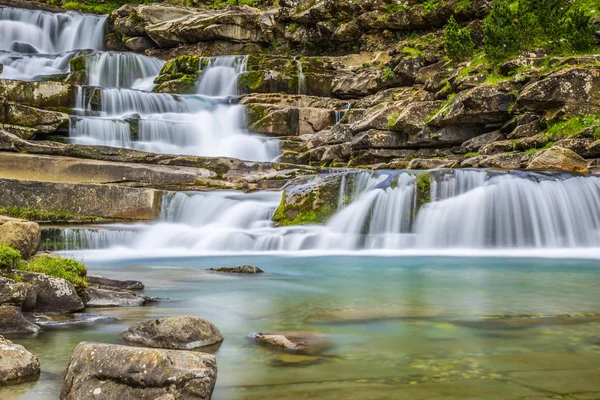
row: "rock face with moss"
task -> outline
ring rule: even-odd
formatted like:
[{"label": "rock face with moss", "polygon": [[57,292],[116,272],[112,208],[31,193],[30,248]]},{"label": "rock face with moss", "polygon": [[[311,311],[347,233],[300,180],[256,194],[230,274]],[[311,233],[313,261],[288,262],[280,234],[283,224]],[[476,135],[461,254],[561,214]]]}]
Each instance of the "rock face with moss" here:
[{"label": "rock face with moss", "polygon": [[311,181],[306,182],[306,179],[300,179],[299,181],[290,183],[283,193],[281,202],[272,218],[276,225],[283,226],[321,223],[325,221],[337,211],[338,207],[342,179],[342,175],[332,175],[321,177]]},{"label": "rock face with moss", "polygon": [[0,215],[0,245],[9,246],[17,250],[24,259],[27,259],[37,252],[40,241],[40,229],[38,224],[20,219],[12,218]]},{"label": "rock face with moss", "polygon": [[[181,56],[174,59],[167,61],[161,70],[159,75],[153,82],[158,85],[153,88],[153,92],[172,93],[180,93],[182,94],[195,93],[196,86],[200,75],[200,65],[201,59],[197,56]],[[203,63],[207,60],[202,59]]]},{"label": "rock face with moss", "polygon": [[[146,398],[150,399],[167,398],[189,398],[209,400],[213,391],[217,375],[216,358],[212,355],[196,352],[144,348],[86,342],[82,342],[75,348],[69,365],[60,397],[61,400],[72,400],[88,398],[92,395],[107,398]],[[140,366],[147,366],[141,370]]]}]

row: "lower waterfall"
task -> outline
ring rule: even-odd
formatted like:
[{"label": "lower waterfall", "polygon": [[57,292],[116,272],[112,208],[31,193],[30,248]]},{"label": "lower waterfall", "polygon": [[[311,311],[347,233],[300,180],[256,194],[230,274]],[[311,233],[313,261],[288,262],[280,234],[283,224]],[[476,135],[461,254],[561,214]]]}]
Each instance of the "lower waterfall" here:
[{"label": "lower waterfall", "polygon": [[261,192],[246,194],[237,192],[177,193],[165,197],[160,221],[147,225],[135,225],[137,232],[127,243],[107,237],[104,247],[119,247],[128,254],[203,254],[241,252],[341,253],[363,251],[385,254],[454,253],[464,255],[474,250],[478,254],[491,254],[495,251],[521,251],[520,255],[526,255],[535,250],[543,250],[534,254],[549,255],[561,249],[580,249],[581,255],[597,254],[600,247],[600,178],[565,175],[477,170],[440,170],[427,173],[430,180],[430,201],[419,208],[416,200],[419,175],[409,171],[353,172],[343,177],[352,184],[342,184],[338,211],[325,224],[277,227],[270,221],[282,197],[279,192]]}]

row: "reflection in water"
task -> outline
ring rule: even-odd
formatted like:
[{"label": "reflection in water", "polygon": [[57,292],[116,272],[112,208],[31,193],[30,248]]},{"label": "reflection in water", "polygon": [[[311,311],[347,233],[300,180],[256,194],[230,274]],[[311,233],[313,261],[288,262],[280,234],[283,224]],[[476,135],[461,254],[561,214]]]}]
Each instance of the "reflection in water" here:
[{"label": "reflection in water", "polygon": [[[600,311],[600,295],[596,292],[600,281],[596,262],[583,260],[481,259],[342,257],[307,258],[247,256],[243,257],[214,257],[116,262],[90,266],[90,272],[125,279],[140,279],[147,284],[146,294],[177,300],[139,309],[106,309],[101,312],[118,317],[119,322],[66,329],[48,328],[36,338],[13,338],[39,356],[48,375],[21,398],[56,398],[60,377],[76,344],[82,340],[122,343],[120,333],[134,322],[170,315],[197,315],[212,321],[223,333],[225,340],[216,352],[219,368],[219,378],[213,399],[316,398],[395,398],[394,393],[406,393],[407,398],[428,398],[442,390],[458,398],[513,398],[515,393],[533,397],[553,381],[545,374],[551,364],[567,378],[576,367],[584,375],[600,362],[600,346],[594,344],[600,324],[597,318],[519,318],[483,320],[481,316],[594,313]],[[333,345],[320,353],[300,356],[286,355],[253,344],[244,338],[250,332],[303,330],[326,335]],[[205,268],[246,264],[255,264],[267,272],[262,276],[224,275],[206,272]],[[517,383],[528,371],[540,370],[541,389],[525,389]],[[6,389],[0,389],[0,398],[5,398]]]}]

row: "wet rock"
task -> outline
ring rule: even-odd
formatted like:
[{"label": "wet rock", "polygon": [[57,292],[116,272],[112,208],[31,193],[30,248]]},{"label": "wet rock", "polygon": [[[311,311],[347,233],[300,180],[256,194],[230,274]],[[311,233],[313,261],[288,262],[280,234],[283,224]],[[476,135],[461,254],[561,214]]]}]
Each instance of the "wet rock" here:
[{"label": "wet rock", "polygon": [[15,282],[14,280],[4,277],[0,276],[0,305],[11,305],[20,307],[27,298],[28,286],[27,284],[20,282]]},{"label": "wet rock", "polygon": [[249,339],[253,340],[262,345],[282,350],[295,351],[312,354],[319,352],[328,346],[327,338],[324,336],[319,334],[308,332],[274,332],[272,333],[252,333],[248,335]]},{"label": "wet rock", "polygon": [[167,398],[210,400],[213,391],[217,375],[216,358],[206,353],[143,348],[87,342],[82,342],[75,349],[68,367],[63,387],[60,396],[60,400],[74,400],[94,398],[150,399]]},{"label": "wet rock", "polygon": [[38,358],[27,350],[22,346],[14,343],[0,336],[0,385],[19,383],[35,379],[40,375],[40,363]]},{"label": "wet rock", "polygon": [[120,280],[112,279],[104,277],[97,275],[88,275],[86,279],[87,279],[88,284],[97,286],[101,288],[116,290],[141,290],[145,287],[143,283],[139,281],[129,280]]},{"label": "wet rock", "polygon": [[553,148],[541,151],[534,156],[527,166],[527,170],[559,170],[576,173],[587,174],[589,171],[586,161],[579,155],[571,150],[556,146],[551,147]]},{"label": "wet rock", "polygon": [[145,50],[153,48],[155,44],[151,39],[145,36],[140,36],[136,37],[129,37],[123,38],[123,44],[130,50],[136,52],[142,52]]},{"label": "wet rock", "polygon": [[67,326],[94,323],[104,323],[117,321],[116,318],[111,316],[98,314],[79,313],[75,313],[70,315],[35,315],[35,323],[40,326],[49,326],[53,327],[58,326]]},{"label": "wet rock", "polygon": [[[18,250],[21,254],[22,258],[27,259],[37,252],[40,241],[40,229],[38,223],[2,216],[0,214],[0,244],[6,245]],[[3,192],[3,197],[7,196],[8,192]]]},{"label": "wet rock", "polygon": [[341,175],[330,175],[308,180],[303,178],[298,178],[297,184],[290,184],[284,191],[281,203],[273,215],[272,220],[282,226],[319,223],[324,221],[336,212],[337,208],[337,204],[342,177]]},{"label": "wet rock", "polygon": [[19,308],[12,306],[4,305],[0,307],[0,333],[6,334],[7,333],[34,333],[41,329],[37,325],[30,322],[24,317]]},{"label": "wet rock", "polygon": [[479,158],[478,163],[478,167],[489,168],[497,168],[509,170],[522,168],[522,161],[523,153],[501,153]]},{"label": "wet rock", "polygon": [[78,295],[73,284],[63,279],[53,277],[40,273],[25,271],[18,271],[19,275],[26,281],[35,287],[37,294],[35,308],[35,312],[62,313],[70,313],[84,309],[84,304]]},{"label": "wet rock", "polygon": [[223,273],[230,273],[247,274],[251,274],[264,273],[264,271],[257,267],[249,265],[241,265],[243,266],[232,267],[210,268],[207,270]]},{"label": "wet rock", "polygon": [[33,82],[0,79],[0,97],[4,97],[7,101],[37,107],[74,107],[76,91],[75,86],[62,82],[49,81]]},{"label": "wet rock", "polygon": [[146,321],[133,325],[123,333],[124,340],[128,342],[150,347],[174,349],[190,349],[207,346],[223,341],[223,337],[217,327],[210,322],[201,318],[188,316],[176,316],[159,319]]},{"label": "wet rock", "polygon": [[87,294],[89,299],[86,304],[86,307],[136,307],[143,306],[146,302],[146,298],[132,292],[119,290],[113,290],[94,287],[87,287]]},{"label": "wet rock", "polygon": [[459,166],[456,160],[432,159],[412,159],[408,165],[407,169],[417,169],[419,170],[426,169],[451,168]]}]

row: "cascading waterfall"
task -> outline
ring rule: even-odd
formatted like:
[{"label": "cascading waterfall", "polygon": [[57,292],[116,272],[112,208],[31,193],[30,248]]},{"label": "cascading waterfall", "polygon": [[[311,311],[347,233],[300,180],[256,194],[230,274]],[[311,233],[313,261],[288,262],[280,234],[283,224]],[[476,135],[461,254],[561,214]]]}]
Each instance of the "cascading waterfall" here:
[{"label": "cascading waterfall", "polygon": [[282,194],[269,192],[246,194],[234,192],[182,193],[171,195],[164,200],[161,220],[155,224],[145,225],[126,247],[126,254],[182,254],[205,254],[235,252],[298,252],[302,254],[371,251],[432,253],[456,250],[463,256],[470,251],[518,250],[529,251],[540,249],[544,254],[562,249],[600,249],[600,177],[591,177],[514,172],[506,173],[482,170],[441,170],[427,173],[430,181],[430,202],[419,207],[417,200],[418,174],[406,171],[360,172],[349,173],[341,180],[338,212],[322,225],[275,227],[271,220]]},{"label": "cascading waterfall", "polygon": [[[237,93],[237,77],[246,70],[247,56],[227,56],[204,59],[201,63],[204,67],[198,86],[199,95],[175,95],[134,90],[153,81],[163,62],[148,57],[123,55],[116,53],[104,53],[93,57],[88,63],[91,83],[116,86],[123,85],[129,87],[100,87],[100,103],[91,108],[88,100],[84,99],[85,92],[80,90],[77,108],[83,109],[87,115],[71,118],[70,137],[74,143],[104,145],[127,148],[159,153],[209,156],[213,157],[224,156],[259,161],[271,161],[280,154],[279,141],[245,131],[243,106],[231,105],[227,97]],[[108,73],[110,65],[131,66],[127,75]],[[144,73],[137,74],[133,71],[137,68]],[[136,75],[142,79],[135,80]]]},{"label": "cascading waterfall", "polygon": [[98,50],[102,48],[104,24],[106,16],[87,15],[71,12],[61,14],[5,7],[0,7],[0,63],[5,65],[0,77],[4,78],[26,80],[36,80],[43,76],[68,72],[68,61],[73,57],[79,54],[79,49],[91,49]]},{"label": "cascading waterfall", "polygon": [[197,93],[207,96],[224,97],[238,95],[238,76],[247,71],[248,56],[220,56],[222,57],[200,58],[200,66],[201,76],[197,86]]},{"label": "cascading waterfall", "polygon": [[125,88],[129,88],[143,90],[151,90],[154,85],[153,81],[158,75],[164,63],[162,60],[133,53],[105,52],[86,56],[85,60],[86,64],[86,73],[88,77],[88,85],[104,87]]},{"label": "cascading waterfall", "polygon": [[351,107],[350,103],[349,105],[348,103],[346,107],[342,109],[336,110],[334,112],[335,125],[338,125],[346,115],[350,109]]},{"label": "cascading waterfall", "polygon": [[68,228],[60,229],[56,228],[42,229],[41,248],[42,251],[64,251],[84,249],[106,249],[115,246],[122,246],[132,242],[136,235],[136,230],[121,229],[126,227],[124,226],[120,229],[116,227],[109,229],[93,227],[87,229],[77,228]]}]

